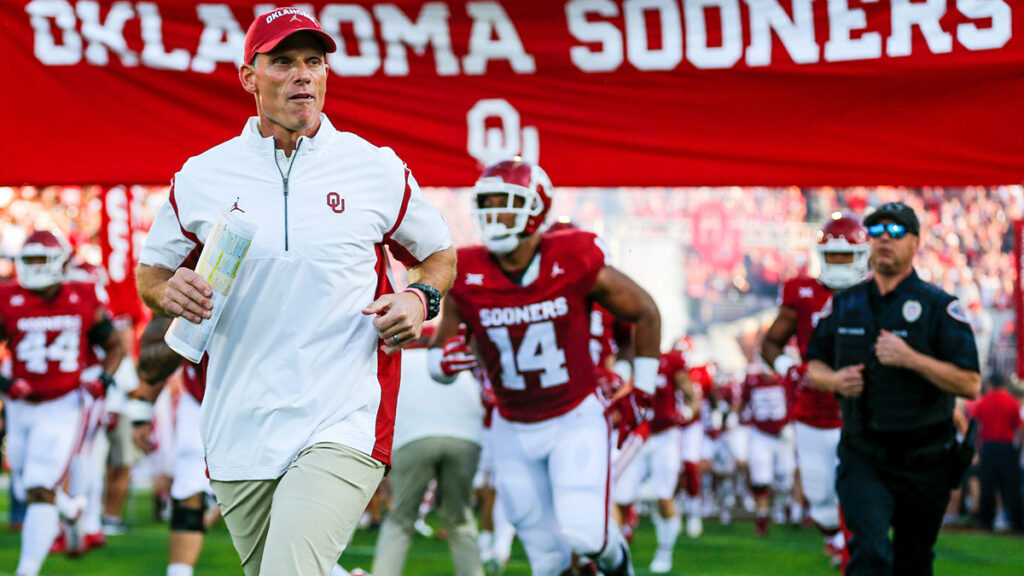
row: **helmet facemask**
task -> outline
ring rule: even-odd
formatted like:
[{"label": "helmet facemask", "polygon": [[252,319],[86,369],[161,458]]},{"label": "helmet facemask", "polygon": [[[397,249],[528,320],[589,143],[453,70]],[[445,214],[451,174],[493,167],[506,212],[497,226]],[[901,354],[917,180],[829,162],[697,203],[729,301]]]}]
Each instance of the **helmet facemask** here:
[{"label": "helmet facemask", "polygon": [[[509,254],[517,248],[521,240],[533,232],[528,230],[531,219],[542,214],[545,208],[544,203],[536,192],[525,187],[504,182],[499,178],[482,178],[475,187],[476,203],[473,208],[478,234],[489,252],[501,255]],[[488,198],[505,196],[504,205],[495,206],[487,202]],[[511,227],[502,222],[502,215],[510,214],[514,217]]]},{"label": "helmet facemask", "polygon": [[[870,272],[869,259],[869,246],[865,244],[850,244],[845,239],[831,239],[826,243],[817,246],[821,260],[821,272],[820,279],[823,284],[833,290],[839,290],[847,288],[859,283],[867,278]],[[827,255],[836,253],[843,254],[852,254],[852,260],[848,263],[827,263]]]},{"label": "helmet facemask", "polygon": [[41,290],[58,284],[64,280],[64,267],[70,254],[68,250],[61,246],[47,246],[40,243],[26,243],[21,252],[14,261],[18,284],[24,288],[31,290]]}]

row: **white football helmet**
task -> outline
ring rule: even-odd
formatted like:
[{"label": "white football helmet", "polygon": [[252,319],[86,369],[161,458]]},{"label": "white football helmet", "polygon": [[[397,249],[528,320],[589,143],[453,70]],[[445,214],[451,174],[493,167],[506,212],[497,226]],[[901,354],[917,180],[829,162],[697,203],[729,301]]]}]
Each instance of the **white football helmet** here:
[{"label": "white football helmet", "polygon": [[38,230],[29,235],[14,262],[18,284],[24,288],[31,290],[41,290],[60,283],[65,279],[65,267],[71,255],[71,247],[66,241],[52,232],[44,230]]},{"label": "white football helmet", "polygon": [[[521,239],[536,232],[543,223],[552,203],[552,185],[546,173],[540,167],[517,158],[495,164],[485,169],[474,186],[475,201],[473,209],[480,238],[489,251],[496,254],[509,254],[517,248]],[[485,206],[484,197],[497,194],[507,194],[505,206]],[[514,214],[513,226],[507,226],[500,221],[501,214]]]},{"label": "white football helmet", "polygon": [[[818,232],[817,248],[821,259],[821,282],[830,289],[836,290],[848,288],[866,279],[870,273],[869,254],[870,246],[867,232],[860,221],[850,216],[836,213]],[[853,262],[842,264],[829,264],[825,255],[829,253],[849,253],[853,255]]]}]

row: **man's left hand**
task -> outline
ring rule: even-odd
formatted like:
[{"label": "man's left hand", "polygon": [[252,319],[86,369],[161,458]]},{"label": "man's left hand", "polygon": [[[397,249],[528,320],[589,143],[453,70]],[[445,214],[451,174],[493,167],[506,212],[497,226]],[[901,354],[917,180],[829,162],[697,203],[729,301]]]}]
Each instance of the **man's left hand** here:
[{"label": "man's left hand", "polygon": [[915,352],[902,338],[886,330],[882,330],[875,344],[875,353],[880,363],[887,366],[900,367],[907,367]]},{"label": "man's left hand", "polygon": [[420,337],[424,316],[423,304],[419,297],[413,292],[402,292],[383,295],[361,312],[366,315],[377,315],[372,321],[383,343],[382,349],[387,354],[392,354],[398,351],[403,347],[414,342]]}]

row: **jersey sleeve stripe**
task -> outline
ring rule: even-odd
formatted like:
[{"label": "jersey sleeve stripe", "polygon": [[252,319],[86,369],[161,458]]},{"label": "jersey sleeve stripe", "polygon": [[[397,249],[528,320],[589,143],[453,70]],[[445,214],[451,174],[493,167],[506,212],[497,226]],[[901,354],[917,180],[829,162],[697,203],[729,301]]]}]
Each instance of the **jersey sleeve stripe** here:
[{"label": "jersey sleeve stripe", "polygon": [[176,200],[175,193],[175,183],[172,178],[168,199],[173,209],[180,228],[183,235],[184,236],[196,244],[201,246],[201,243],[195,233],[187,231],[181,222],[179,210]]},{"label": "jersey sleeve stripe", "polygon": [[411,196],[411,188],[409,184],[409,179],[411,175],[410,171],[406,166],[405,171],[405,187],[403,199],[395,225],[385,234],[384,241],[393,254],[404,266],[409,267],[419,265],[420,261],[408,250],[403,246],[391,238],[394,233],[402,223],[406,214]]},{"label": "jersey sleeve stripe", "polygon": [[391,237],[401,224],[403,222],[411,196],[411,188],[409,184],[409,180],[411,173],[407,166],[405,168],[405,186],[402,201],[396,221],[392,228],[385,234],[384,238],[386,242],[390,242]]}]

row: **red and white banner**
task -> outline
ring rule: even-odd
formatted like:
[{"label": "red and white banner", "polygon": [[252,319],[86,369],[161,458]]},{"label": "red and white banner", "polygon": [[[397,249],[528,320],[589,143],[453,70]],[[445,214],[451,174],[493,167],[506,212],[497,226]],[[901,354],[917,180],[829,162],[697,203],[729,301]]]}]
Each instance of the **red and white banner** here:
[{"label": "red and white banner", "polygon": [[103,265],[108,277],[107,291],[110,299],[109,308],[115,319],[130,319],[134,325],[138,326],[142,324],[144,307],[138,294],[135,278],[136,259],[146,232],[141,220],[142,209],[140,203],[143,197],[142,193],[136,194],[132,187],[117,186],[103,190],[101,222],[99,234]]},{"label": "red and white banner", "polygon": [[[395,149],[424,185],[469,185],[482,164],[517,153],[541,162],[559,186],[762,185],[921,185],[1004,184],[1024,181],[1024,4],[1012,0],[393,0],[386,2],[302,3],[338,41],[341,50],[331,56],[326,111],[336,126]],[[254,16],[272,5],[230,0],[0,0],[0,48],[6,80],[0,103],[5,113],[0,185],[79,183],[166,183],[186,159],[238,133],[256,107],[236,77],[246,29]]]}]

